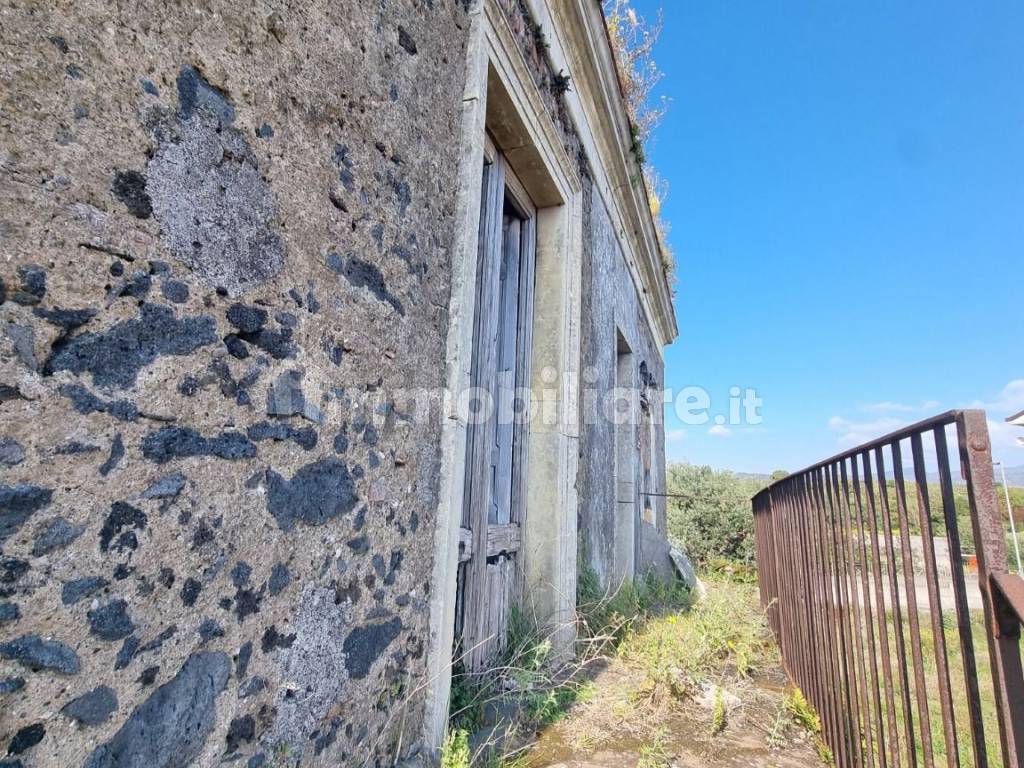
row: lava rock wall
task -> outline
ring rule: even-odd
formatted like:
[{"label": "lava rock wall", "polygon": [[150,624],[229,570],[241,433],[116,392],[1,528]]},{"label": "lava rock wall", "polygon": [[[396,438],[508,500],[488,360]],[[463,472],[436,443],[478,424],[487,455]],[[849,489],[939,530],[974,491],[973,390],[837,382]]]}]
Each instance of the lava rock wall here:
[{"label": "lava rock wall", "polygon": [[0,10],[0,584],[0,746],[11,765],[37,766],[304,765],[386,764],[415,748],[419,736],[439,452],[439,414],[409,410],[396,392],[443,387],[444,356],[467,18],[460,0],[165,3],[5,2]]}]

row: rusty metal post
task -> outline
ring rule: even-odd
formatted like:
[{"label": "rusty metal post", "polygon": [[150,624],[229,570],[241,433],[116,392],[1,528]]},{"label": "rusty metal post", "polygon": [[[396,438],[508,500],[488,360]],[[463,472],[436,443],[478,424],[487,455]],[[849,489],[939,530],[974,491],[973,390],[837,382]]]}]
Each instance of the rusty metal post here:
[{"label": "rusty metal post", "polygon": [[994,578],[1006,573],[1006,551],[1002,522],[996,501],[990,440],[984,411],[972,410],[960,413],[957,422],[962,473],[966,481],[978,563],[979,582],[988,632],[989,651],[1000,731],[1000,739],[1006,768],[1024,768],[1024,677],[1022,673],[1019,643],[1021,617],[1008,606],[1004,593],[992,586]]}]

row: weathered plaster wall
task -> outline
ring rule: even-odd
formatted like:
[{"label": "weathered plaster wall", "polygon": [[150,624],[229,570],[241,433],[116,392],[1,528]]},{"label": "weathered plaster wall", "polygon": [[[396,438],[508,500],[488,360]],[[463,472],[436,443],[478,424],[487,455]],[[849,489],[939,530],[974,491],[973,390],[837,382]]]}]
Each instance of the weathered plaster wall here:
[{"label": "weathered plaster wall", "polygon": [[395,388],[442,386],[447,304],[465,39],[465,13],[459,0],[315,0],[303,3],[84,2],[0,5],[0,446],[0,748],[26,766],[88,766],[217,764],[373,764],[415,747],[421,714],[417,701],[399,706],[423,681],[440,426],[393,399]]},{"label": "weathered plaster wall", "polygon": [[[584,180],[584,193],[582,303],[582,339],[581,454],[578,484],[581,502],[580,523],[583,551],[605,586],[611,585],[616,543],[616,516],[633,513],[617,499],[615,424],[606,417],[609,395],[616,388],[617,332],[621,332],[632,353],[632,386],[639,388],[646,371],[648,390],[654,396],[664,385],[663,361],[645,317],[606,208],[588,178]],[[664,494],[664,437],[660,401],[652,398],[651,407],[654,418],[653,458],[650,481],[644,486],[642,472],[638,473],[641,491]],[[652,499],[659,531],[665,531],[664,499]]]},{"label": "weathered plaster wall", "polygon": [[[582,331],[580,414],[580,460],[577,481],[579,504],[579,533],[591,564],[607,584],[616,544],[615,517],[624,507],[616,503],[614,483],[615,449],[614,426],[601,416],[603,398],[616,387],[616,326],[623,332],[633,353],[635,386],[639,386],[643,375],[639,366],[643,363],[652,396],[663,388],[663,362],[642,307],[607,210],[594,189],[591,166],[601,158],[587,157],[562,95],[572,86],[571,78],[553,70],[546,52],[548,37],[553,32],[536,24],[524,0],[498,0],[568,156],[576,163],[583,190]],[[654,458],[650,480],[641,490],[663,494],[665,486],[664,437],[660,402],[652,402]],[[656,559],[659,566],[664,562],[665,499],[652,499],[662,546],[641,548],[641,569]],[[658,541],[658,537],[647,536],[648,543]]]}]

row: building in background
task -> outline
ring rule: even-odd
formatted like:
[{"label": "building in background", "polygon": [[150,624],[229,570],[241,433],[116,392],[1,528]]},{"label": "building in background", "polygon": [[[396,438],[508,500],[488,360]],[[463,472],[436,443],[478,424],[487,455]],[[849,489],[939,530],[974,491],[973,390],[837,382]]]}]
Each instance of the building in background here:
[{"label": "building in background", "polygon": [[[1014,425],[1024,427],[1024,411],[1011,416],[1006,419],[1006,422]],[[1018,443],[1024,446],[1024,437],[1017,437]]]}]

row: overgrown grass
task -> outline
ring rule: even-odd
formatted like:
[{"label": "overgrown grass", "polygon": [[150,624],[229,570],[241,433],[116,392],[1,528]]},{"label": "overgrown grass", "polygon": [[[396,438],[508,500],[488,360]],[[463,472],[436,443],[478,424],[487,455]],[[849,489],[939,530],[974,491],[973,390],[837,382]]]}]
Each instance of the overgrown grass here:
[{"label": "overgrown grass", "polygon": [[[453,673],[450,712],[450,732],[443,752],[444,768],[462,768],[463,764],[491,768],[512,768],[521,757],[515,745],[529,740],[530,735],[559,721],[576,703],[588,701],[594,690],[588,674],[595,663],[614,654],[635,630],[652,617],[684,609],[689,603],[689,591],[681,584],[666,584],[652,576],[635,583],[627,580],[615,593],[602,593],[596,573],[585,567],[578,576],[577,640],[575,654],[570,659],[552,654],[554,630],[540,626],[533,617],[515,609],[510,613],[504,652],[496,664],[484,674],[471,674],[457,667]],[[490,733],[481,744],[474,744],[473,734]]]},{"label": "overgrown grass", "polygon": [[[626,580],[614,594],[602,590],[599,578],[594,570],[587,565],[582,565],[577,580],[577,634],[581,643],[593,646],[602,651],[617,648],[634,628],[654,617],[687,609],[691,602],[691,596],[687,587],[680,582],[668,584],[651,574],[637,582]],[[581,556],[580,563],[586,563],[586,558]]]},{"label": "overgrown grass", "polygon": [[[710,717],[708,731],[712,736],[727,727],[733,689],[740,693],[755,686],[748,676],[778,665],[778,656],[753,584],[735,581],[727,574],[708,574],[708,595],[693,607],[645,613],[632,622],[611,621],[616,642],[609,641],[611,665],[594,694],[580,703],[560,728],[561,737],[576,750],[589,751],[627,739],[646,745],[657,744],[659,726],[693,707],[692,699],[698,697],[709,702]],[[645,605],[645,594],[629,594],[622,599],[628,606]],[[616,615],[607,609],[602,615]]]},{"label": "overgrown grass", "polygon": [[751,597],[750,586],[729,580],[716,578],[709,585],[708,594],[702,602],[687,612],[649,619],[641,631],[631,631],[620,648],[621,657],[645,671],[650,697],[667,693],[678,696],[692,692],[699,682],[726,668],[735,675],[746,677],[755,669],[776,658],[773,644],[760,606]]},{"label": "overgrown grass", "polygon": [[[913,726],[911,733],[917,759],[921,761],[926,738],[937,764],[944,763],[952,745],[947,744],[943,729],[942,705],[938,685],[935,636],[929,613],[919,612],[919,642],[912,637],[907,612],[902,612],[902,626],[898,626],[892,612],[886,611],[886,627],[893,668],[892,681],[887,685],[884,680],[873,681],[868,671],[867,702],[872,725],[870,741],[862,728],[862,746],[867,751],[869,740],[876,755],[879,749],[878,728],[873,701],[877,689],[881,711],[882,728],[887,752],[894,743],[888,724],[888,709],[891,696],[900,754],[907,760],[908,734],[907,721],[903,706],[903,684],[899,670],[900,661],[896,649],[896,634],[901,631],[906,650],[907,682]],[[974,765],[974,759],[962,654],[954,612],[945,612],[941,620],[947,654],[956,738],[956,752],[961,765]],[[978,672],[977,678],[984,736],[984,748],[992,765],[1001,763],[1001,752],[992,678],[990,669],[984,617],[981,611],[971,613],[971,639]],[[786,699],[787,709],[795,721],[811,732],[825,736],[820,720],[800,691],[793,691]],[[922,692],[931,728],[925,734],[921,721],[921,710],[911,649],[916,644],[920,649],[925,688]],[[867,647],[862,641],[861,651],[867,661]]]},{"label": "overgrown grass", "polygon": [[[962,765],[971,765],[974,761],[968,707],[968,697],[964,680],[962,652],[954,612],[944,612],[942,624],[947,653],[957,740],[957,753]],[[991,765],[1001,763],[1001,753],[994,691],[989,658],[984,617],[981,611],[971,612],[971,637],[976,663],[985,747]],[[943,732],[941,703],[937,683],[935,635],[932,629],[929,613],[920,613],[920,642],[927,690],[925,694],[930,724],[930,743],[937,762],[944,761],[949,750]],[[903,633],[908,646],[908,686],[911,696],[913,722],[917,725],[914,734],[915,749],[920,758],[924,741],[920,721],[921,717],[912,661],[909,657],[909,645],[912,641],[907,616],[903,614]],[[900,737],[901,749],[906,750],[906,733],[904,713],[900,704],[900,675],[894,675],[895,711]],[[894,643],[896,626],[892,613],[887,613],[887,623],[891,647]],[[886,704],[883,696],[883,718]]]}]

